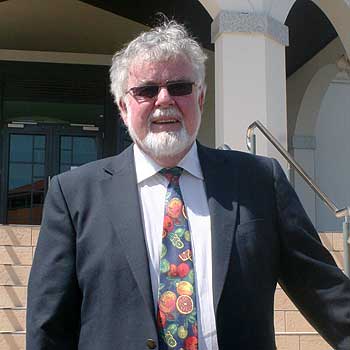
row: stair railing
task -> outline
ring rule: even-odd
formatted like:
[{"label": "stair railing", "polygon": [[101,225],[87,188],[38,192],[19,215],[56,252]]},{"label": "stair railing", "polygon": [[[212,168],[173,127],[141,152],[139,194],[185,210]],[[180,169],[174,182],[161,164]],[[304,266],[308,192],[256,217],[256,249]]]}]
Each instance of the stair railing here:
[{"label": "stair railing", "polygon": [[[323,193],[320,189],[300,165],[287,151],[271,133],[261,122],[257,120],[248,127],[246,135],[246,142],[248,149],[251,153],[256,154],[256,136],[253,131],[257,128],[272,144],[286,160],[299,174],[309,186],[331,211],[335,216],[337,218],[344,218],[343,227],[344,264],[345,274],[350,278],[350,258],[349,254],[350,246],[350,208],[346,207],[339,209],[337,207],[324,192]],[[220,149],[229,149],[229,146],[223,145]]]}]

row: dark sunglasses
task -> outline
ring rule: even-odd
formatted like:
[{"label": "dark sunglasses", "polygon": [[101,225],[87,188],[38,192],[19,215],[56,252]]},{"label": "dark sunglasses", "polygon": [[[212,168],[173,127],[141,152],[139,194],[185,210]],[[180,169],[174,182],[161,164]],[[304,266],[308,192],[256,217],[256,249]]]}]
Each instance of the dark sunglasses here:
[{"label": "dark sunglasses", "polygon": [[138,98],[153,98],[157,96],[159,92],[162,87],[166,87],[168,92],[172,96],[181,96],[190,95],[192,92],[192,88],[195,83],[193,82],[188,82],[179,81],[175,82],[168,82],[164,84],[160,85],[147,85],[130,88],[126,93],[131,93],[133,97]]}]

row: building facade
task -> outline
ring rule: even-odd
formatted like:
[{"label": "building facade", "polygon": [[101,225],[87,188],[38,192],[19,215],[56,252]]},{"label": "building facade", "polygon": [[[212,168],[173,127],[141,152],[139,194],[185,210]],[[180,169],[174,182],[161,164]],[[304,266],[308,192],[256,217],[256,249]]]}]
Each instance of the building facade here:
[{"label": "building facade", "polygon": [[[14,258],[21,240],[11,238],[26,232],[31,238],[23,246],[34,250],[45,197],[51,177],[91,161],[119,153],[131,143],[109,91],[109,68],[113,53],[154,22],[154,13],[160,11],[185,23],[202,44],[208,56],[207,79],[208,90],[199,138],[202,143],[212,147],[228,144],[233,149],[246,150],[246,129],[254,120],[260,120],[289,151],[339,207],[350,205],[349,166],[347,155],[350,150],[347,140],[350,133],[350,0],[176,0],[167,2],[153,1],[133,7],[128,1],[78,0],[1,0],[0,8],[0,316],[0,349],[21,349],[25,347],[21,332],[26,328],[21,322],[21,308],[25,307],[24,297],[10,298],[13,293],[25,293],[28,270],[19,278],[22,267],[30,266],[30,258]],[[281,156],[267,140],[257,133],[257,153],[278,158],[282,163],[313,222],[320,231],[328,231],[321,237],[341,265],[340,231],[341,225],[315,195],[287,165]],[[279,288],[276,294],[276,328],[278,349],[313,350],[330,350],[298,313]],[[12,303],[14,312],[10,316],[2,311]],[[1,321],[19,318],[3,328]],[[297,46],[303,38],[304,46]]]}]

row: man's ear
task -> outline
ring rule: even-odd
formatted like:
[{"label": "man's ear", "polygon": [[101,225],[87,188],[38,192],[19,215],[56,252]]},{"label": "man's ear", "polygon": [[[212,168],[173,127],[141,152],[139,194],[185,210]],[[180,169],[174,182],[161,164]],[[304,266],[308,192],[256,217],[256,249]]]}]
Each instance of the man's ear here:
[{"label": "man's ear", "polygon": [[119,104],[118,102],[119,111],[120,109],[120,114],[123,120],[125,125],[128,126],[127,121],[127,107],[125,102],[124,99],[120,99]]}]

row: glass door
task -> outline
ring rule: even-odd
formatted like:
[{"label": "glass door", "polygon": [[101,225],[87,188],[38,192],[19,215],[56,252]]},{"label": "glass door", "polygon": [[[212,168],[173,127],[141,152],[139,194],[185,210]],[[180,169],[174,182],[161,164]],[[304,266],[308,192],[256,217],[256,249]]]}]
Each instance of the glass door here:
[{"label": "glass door", "polygon": [[39,225],[41,222],[44,200],[49,184],[49,179],[56,174],[71,170],[86,163],[102,158],[101,135],[96,127],[94,130],[84,130],[84,127],[74,127],[54,125],[14,125],[8,128],[5,139],[5,157],[6,162],[5,173],[7,174],[5,182],[5,204],[4,215],[6,224],[26,224]]},{"label": "glass door", "polygon": [[55,136],[56,140],[58,160],[56,164],[56,169],[55,173],[61,173],[70,170],[87,163],[101,158],[101,138],[98,133],[88,132],[80,132],[77,130],[58,130]]},{"label": "glass door", "polygon": [[6,211],[7,223],[18,224],[40,224],[42,213],[44,198],[47,188],[47,179],[48,169],[47,165],[48,141],[48,136],[47,132],[38,130],[37,133],[27,133],[9,132],[8,137],[8,145],[7,179],[6,183],[7,187]]}]

